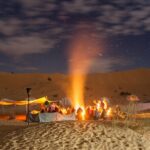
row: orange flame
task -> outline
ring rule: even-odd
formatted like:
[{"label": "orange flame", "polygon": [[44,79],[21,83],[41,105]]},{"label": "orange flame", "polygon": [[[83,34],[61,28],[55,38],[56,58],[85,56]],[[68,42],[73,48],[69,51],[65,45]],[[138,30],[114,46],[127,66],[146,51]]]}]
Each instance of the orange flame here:
[{"label": "orange flame", "polygon": [[67,110],[65,108],[61,108],[61,110],[62,114],[66,115],[67,114]]},{"label": "orange flame", "polygon": [[82,120],[85,120],[85,113],[86,115],[85,110],[84,108],[81,115],[82,115]]},{"label": "orange flame", "polygon": [[99,111],[100,107],[100,103],[96,103],[96,107]]},{"label": "orange flame", "polygon": [[[93,33],[95,34],[92,27],[91,26],[85,31],[84,30],[80,31],[81,29],[80,27],[84,26],[83,24],[79,24],[76,29],[76,34],[71,43],[69,50],[70,50],[69,53],[70,60],[69,64],[71,85],[71,92],[69,96],[72,100],[72,105],[75,107],[80,106],[84,107],[84,87],[86,80],[86,76],[93,61],[93,60],[98,53],[98,45],[97,40],[96,40],[92,37]],[[91,29],[92,28],[92,31]]]},{"label": "orange flame", "polygon": [[109,108],[107,112],[107,116],[111,116],[112,110],[112,108]]}]

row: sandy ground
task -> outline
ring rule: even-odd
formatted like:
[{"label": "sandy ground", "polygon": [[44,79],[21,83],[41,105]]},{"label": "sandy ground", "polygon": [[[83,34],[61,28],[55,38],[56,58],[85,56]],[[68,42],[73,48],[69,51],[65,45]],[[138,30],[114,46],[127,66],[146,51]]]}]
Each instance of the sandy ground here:
[{"label": "sandy ground", "polygon": [[[112,104],[119,104],[117,103],[123,104],[127,102],[126,99],[126,95],[120,93],[129,93],[137,95],[140,99],[142,101],[150,102],[150,91],[149,93],[150,85],[150,69],[136,69],[138,70],[133,70],[120,72],[104,73],[99,73],[91,74],[87,75],[87,78],[86,83],[84,87],[84,92],[87,105],[92,103],[94,99],[98,99],[104,96],[110,98]],[[58,100],[64,97],[68,97],[70,89],[70,79],[68,75],[60,74],[28,74],[6,73],[1,73],[0,71],[0,98],[2,99],[6,98],[12,100],[23,100],[27,97],[26,88],[31,86],[32,90],[31,97],[38,98],[45,96],[47,96],[51,100]]]},{"label": "sandy ground", "polygon": [[[128,128],[119,127],[110,125],[109,124],[105,124],[99,121],[67,121],[65,122],[56,122],[44,124],[32,124],[28,128],[24,122],[20,125],[19,121],[18,123],[12,122],[8,124],[6,121],[5,125],[1,125],[0,132],[4,131],[3,132],[0,137],[0,149],[5,150],[21,150],[19,149],[28,150],[70,150],[74,149],[95,150],[150,150],[150,141],[144,136]],[[5,137],[4,135],[5,132]]]}]

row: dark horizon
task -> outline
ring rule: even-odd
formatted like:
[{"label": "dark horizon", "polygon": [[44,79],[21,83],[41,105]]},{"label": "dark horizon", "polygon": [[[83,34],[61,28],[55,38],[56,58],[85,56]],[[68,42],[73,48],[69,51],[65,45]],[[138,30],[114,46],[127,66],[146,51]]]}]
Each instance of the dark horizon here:
[{"label": "dark horizon", "polygon": [[[143,67],[139,68],[133,68],[120,70],[116,70],[104,72],[99,72],[101,71],[97,72],[90,72],[86,73],[87,75],[94,74],[102,74],[117,73],[128,72],[137,71],[150,70],[150,67],[145,68]],[[52,74],[53,75],[54,74],[67,75],[71,74],[68,72],[34,72],[36,71],[32,72],[20,72],[6,71],[0,71],[0,75],[1,73],[16,74]]]}]

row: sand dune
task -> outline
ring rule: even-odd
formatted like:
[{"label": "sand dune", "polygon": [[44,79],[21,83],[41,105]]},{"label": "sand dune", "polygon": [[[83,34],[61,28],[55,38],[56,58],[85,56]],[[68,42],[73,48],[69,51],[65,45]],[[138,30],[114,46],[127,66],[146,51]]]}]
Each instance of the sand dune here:
[{"label": "sand dune", "polygon": [[34,150],[51,150],[55,149],[60,150],[70,150],[74,149],[95,150],[149,150],[150,146],[150,142],[141,135],[137,133],[130,129],[108,126],[104,125],[100,122],[90,122],[86,121],[80,122],[75,122],[69,121],[67,122],[58,122],[46,124],[42,124],[15,131],[9,134],[2,139],[1,140],[0,145],[0,149],[7,150],[18,150],[22,149],[27,150],[31,149]]},{"label": "sand dune", "polygon": [[[141,99],[146,101],[150,101],[150,69],[139,69],[137,70],[111,73],[107,73],[91,74],[87,76],[87,81],[85,87],[85,98],[87,101],[87,103],[90,103],[92,99],[103,97],[101,96],[106,96],[111,98],[112,102],[117,103],[119,102],[124,103],[126,102],[126,97],[123,93],[129,93],[138,95]],[[32,88],[32,97],[38,98],[46,95],[51,99],[57,99],[68,96],[67,95],[68,90],[70,86],[70,84],[69,79],[67,75],[59,74],[28,74],[6,73],[0,73],[0,98],[7,98],[11,99],[20,100],[24,99],[27,97],[25,88],[30,87]]]}]

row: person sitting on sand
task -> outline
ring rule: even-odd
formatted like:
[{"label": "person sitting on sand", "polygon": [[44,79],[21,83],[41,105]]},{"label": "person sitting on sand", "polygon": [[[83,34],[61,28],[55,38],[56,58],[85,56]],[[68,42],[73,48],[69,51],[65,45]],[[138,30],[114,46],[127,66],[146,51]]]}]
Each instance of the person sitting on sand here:
[{"label": "person sitting on sand", "polygon": [[71,113],[75,113],[75,108],[73,106],[71,109]]},{"label": "person sitting on sand", "polygon": [[55,112],[59,112],[59,108],[56,104],[55,108]]},{"label": "person sitting on sand", "polygon": [[105,105],[104,104],[102,100],[101,102],[101,106],[102,112],[101,110],[100,118],[105,119],[105,115],[106,111],[104,108]]},{"label": "person sitting on sand", "polygon": [[97,120],[99,119],[100,115],[100,114],[97,108],[96,108],[94,112],[94,119]]},{"label": "person sitting on sand", "polygon": [[55,103],[51,103],[49,106],[49,111],[47,112],[53,113],[54,112],[58,112],[59,111],[58,108],[57,108]]},{"label": "person sitting on sand", "polygon": [[82,108],[79,107],[77,111],[77,118],[78,120],[82,120],[82,112],[83,112]]},{"label": "person sitting on sand", "polygon": [[44,113],[45,112],[45,108],[43,104],[40,105],[41,113]]},{"label": "person sitting on sand", "polygon": [[94,113],[94,108],[90,106],[89,107],[89,119],[93,119]]},{"label": "person sitting on sand", "polygon": [[45,112],[48,112],[49,110],[49,101],[45,101],[44,105],[45,107]]},{"label": "person sitting on sand", "polygon": [[88,106],[86,109],[86,119],[89,120],[93,118],[94,112],[91,106]]},{"label": "person sitting on sand", "polygon": [[119,106],[120,105],[116,105],[115,111],[116,115],[116,119],[119,119],[119,114],[121,110]]},{"label": "person sitting on sand", "polygon": [[67,114],[71,114],[71,108],[69,107],[67,107]]},{"label": "person sitting on sand", "polygon": [[89,105],[86,109],[86,120],[89,120],[90,116],[90,110]]}]

